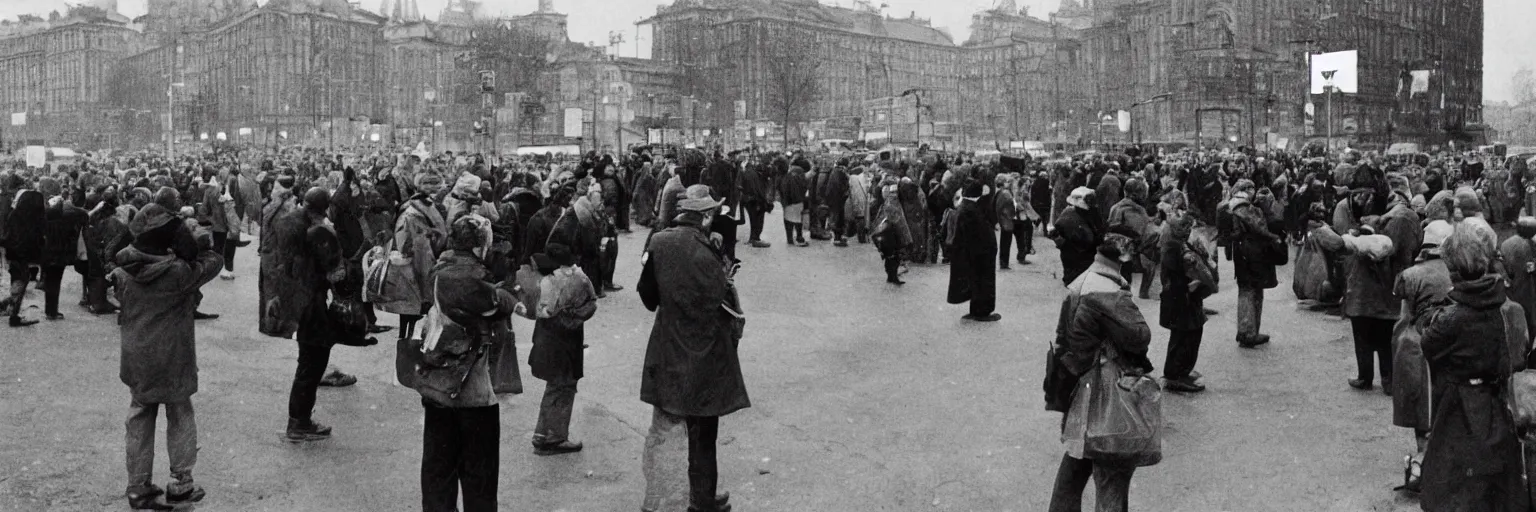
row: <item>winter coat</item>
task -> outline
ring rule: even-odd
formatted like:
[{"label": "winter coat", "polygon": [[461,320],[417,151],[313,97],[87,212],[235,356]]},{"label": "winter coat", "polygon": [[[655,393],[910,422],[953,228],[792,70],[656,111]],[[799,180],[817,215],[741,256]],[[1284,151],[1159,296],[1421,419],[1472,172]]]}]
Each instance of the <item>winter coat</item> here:
[{"label": "winter coat", "polygon": [[1122,184],[1118,174],[1107,174],[1099,180],[1095,189],[1095,196],[1099,202],[1097,211],[1104,215],[1107,222],[1109,212],[1113,206],[1121,201],[1122,197]]},{"label": "winter coat", "polygon": [[1012,192],[1007,190],[999,190],[993,196],[993,201],[997,223],[1000,231],[1006,233],[1011,233],[1014,229],[1014,220],[1018,213]]},{"label": "winter coat", "polygon": [[925,198],[918,186],[913,183],[898,184],[898,195],[905,218],[906,223],[912,236],[911,242],[907,247],[908,260],[915,262],[925,262],[929,260],[930,246],[933,242],[931,235],[931,227],[937,227],[937,222],[930,222],[928,206]]},{"label": "winter coat", "polygon": [[1090,268],[1068,285],[1069,295],[1063,299],[1056,329],[1055,353],[1068,378],[1056,388],[1061,393],[1047,397],[1049,410],[1066,410],[1072,399],[1069,391],[1077,389],[1077,381],[1097,363],[1099,354],[1105,343],[1109,343],[1118,355],[1118,362],[1128,369],[1137,369],[1149,374],[1154,368],[1148,356],[1151,331],[1126,288],[1128,284],[1115,269],[1101,261],[1095,261]]},{"label": "winter coat", "polygon": [[951,258],[949,283],[947,293],[947,303],[958,304],[973,300],[995,301],[995,260],[998,243],[982,205],[977,201],[963,200],[961,206],[953,212],[954,242],[945,254]]},{"label": "winter coat", "polygon": [[912,232],[907,223],[898,195],[898,186],[891,185],[882,190],[882,195],[884,199],[875,227],[871,233],[871,237],[877,237],[885,248],[899,250],[913,243],[913,237]]},{"label": "winter coat", "polygon": [[786,207],[793,205],[805,203],[807,191],[810,186],[804,169],[794,167],[789,173],[779,184],[779,202]]},{"label": "winter coat", "polygon": [[1031,183],[1029,190],[1029,201],[1034,211],[1037,215],[1036,220],[1050,221],[1054,220],[1054,216],[1051,210],[1052,198],[1052,185],[1051,180],[1046,177],[1036,177]]},{"label": "winter coat", "polygon": [[67,202],[60,201],[56,204],[50,204],[45,208],[44,241],[40,264],[47,266],[70,266],[79,261],[79,251],[83,233],[89,222],[89,216],[86,211]]},{"label": "winter coat", "polygon": [[597,304],[596,292],[590,279],[580,268],[572,266],[558,269],[540,280],[540,293],[533,336],[533,346],[528,356],[532,376],[546,381],[579,380],[584,376],[583,363],[584,323],[595,315]]},{"label": "winter coat", "polygon": [[[1391,238],[1384,235],[1357,236],[1343,235],[1341,252],[1344,256],[1344,292],[1342,312],[1347,317],[1354,318],[1358,317],[1397,320],[1399,315],[1399,303],[1392,297],[1391,288],[1396,275],[1391,268],[1391,258],[1395,248]],[[1326,237],[1327,233],[1314,232],[1313,234]]]},{"label": "winter coat", "polygon": [[210,231],[217,233],[229,233],[231,224],[226,205],[226,201],[222,201],[223,191],[211,184],[203,185],[201,200],[196,206],[197,219],[200,224],[208,227]]},{"label": "winter coat", "polygon": [[1401,316],[1394,328],[1392,341],[1393,351],[1393,376],[1391,393],[1393,404],[1393,425],[1401,427],[1428,430],[1431,424],[1430,397],[1430,378],[1422,342],[1422,334],[1433,313],[1445,303],[1453,285],[1445,261],[1436,256],[1422,261],[1399,275],[1395,281],[1393,295],[1402,301]]},{"label": "winter coat", "polygon": [[1276,267],[1287,263],[1289,251],[1284,239],[1267,228],[1267,217],[1259,207],[1245,201],[1235,200],[1231,220],[1233,228],[1229,242],[1234,268],[1235,281],[1240,289],[1270,289],[1278,286]]},{"label": "winter coat", "polygon": [[399,270],[399,277],[405,286],[387,287],[385,295],[375,300],[376,308],[391,313],[409,315],[421,315],[423,304],[431,301],[432,292],[429,277],[446,242],[448,226],[435,206],[422,197],[412,199],[403,206],[394,230],[393,247],[407,263],[401,266],[392,267],[391,271]]},{"label": "winter coat", "polygon": [[864,219],[869,217],[871,201],[868,170],[862,173],[854,174],[849,176],[848,197],[846,205],[845,219]]},{"label": "winter coat", "polygon": [[1097,218],[1088,218],[1096,215],[1091,211],[1075,207],[1071,207],[1062,213],[1055,223],[1053,232],[1059,249],[1063,268],[1063,283],[1068,285],[1091,266],[1097,253],[1097,248],[1106,234],[1102,229],[1103,223]]},{"label": "winter coat", "polygon": [[[508,319],[518,301],[510,292],[494,285],[483,261],[471,252],[445,251],[432,268],[431,276],[436,292],[432,297],[435,308],[464,329],[445,329],[438,346],[467,340],[453,336],[479,337],[479,343],[491,343],[491,332]],[[449,403],[439,405],[452,408],[486,407],[496,403],[489,370],[488,355],[482,354],[473,364],[458,396]]]},{"label": "winter coat", "polygon": [[4,220],[7,226],[6,249],[7,261],[28,264],[36,264],[42,261],[44,250],[46,208],[44,195],[34,190],[23,190],[18,192],[13,202],[13,207]]},{"label": "winter coat", "polygon": [[1529,337],[1523,332],[1512,333],[1506,326],[1507,316],[1523,315],[1518,305],[1508,303],[1500,276],[1491,274],[1476,280],[1456,283],[1449,296],[1454,303],[1434,316],[1423,334],[1422,344],[1433,379],[1433,430],[1423,460],[1421,506],[1427,512],[1478,510],[1525,511],[1529,505],[1528,489],[1523,482],[1522,447],[1505,400],[1504,384],[1512,373],[1525,367],[1524,355],[1530,348]]},{"label": "winter coat", "polygon": [[651,283],[642,282],[638,289],[655,289],[658,302],[653,305],[656,316],[648,343],[642,373],[641,400],[673,415],[716,417],[725,415],[750,406],[733,331],[733,317],[723,306],[731,297],[731,285],[721,258],[700,226],[689,220],[653,235],[645,253],[642,277],[651,277]]},{"label": "winter coat", "polygon": [[1152,225],[1152,220],[1143,206],[1130,198],[1124,198],[1110,207],[1107,224],[1109,232],[1122,234],[1131,238],[1133,242],[1142,240]]},{"label": "winter coat", "polygon": [[677,207],[686,190],[680,178],[674,176],[667,180],[658,198],[658,214],[657,221],[661,224],[657,227],[664,228],[672,222],[679,213]]},{"label": "winter coat", "polygon": [[195,344],[196,336],[193,314],[202,296],[200,288],[215,278],[223,267],[223,258],[214,251],[201,251],[194,261],[181,260],[170,254],[153,255],[131,246],[115,255],[119,266],[114,272],[118,299],[122,305],[118,320],[121,337],[120,380],[129,387],[133,401],[145,404],[177,402],[188,398],[198,390],[197,367]]},{"label": "winter coat", "polygon": [[1210,257],[1200,246],[1185,239],[1181,243],[1165,229],[1161,236],[1165,239],[1160,252],[1160,276],[1162,287],[1160,294],[1160,327],[1172,330],[1201,330],[1208,319],[1203,304],[1204,299],[1215,292],[1218,285],[1217,276],[1209,265]]},{"label": "winter coat", "polygon": [[655,219],[656,198],[659,193],[656,178],[647,166],[641,171],[636,179],[632,200],[635,215],[634,219],[637,224],[644,225],[650,225]]},{"label": "winter coat", "polygon": [[766,175],[766,169],[753,165],[741,174],[740,194],[742,206],[749,211],[768,211],[773,208],[769,200],[768,179]]}]

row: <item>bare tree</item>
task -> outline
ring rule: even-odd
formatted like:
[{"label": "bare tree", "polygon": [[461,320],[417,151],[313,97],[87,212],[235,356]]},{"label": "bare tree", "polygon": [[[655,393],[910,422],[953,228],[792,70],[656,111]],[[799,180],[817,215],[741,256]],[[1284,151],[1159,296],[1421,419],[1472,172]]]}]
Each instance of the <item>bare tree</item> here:
[{"label": "bare tree", "polygon": [[819,48],[813,43],[811,34],[781,33],[769,39],[762,49],[765,76],[764,83],[766,90],[766,105],[784,124],[784,145],[788,148],[790,124],[794,122],[805,120],[812,112],[812,107],[822,93],[819,80],[820,59],[818,54]]},{"label": "bare tree", "polygon": [[1536,73],[1527,67],[1523,67],[1513,76],[1513,94],[1516,105],[1524,105],[1529,103],[1536,102]]},{"label": "bare tree", "polygon": [[539,85],[539,78],[553,67],[552,57],[557,50],[555,42],[532,31],[498,22],[484,22],[471,29],[472,36],[468,44],[466,59],[459,61],[469,67],[457,101],[462,104],[480,104],[479,78],[475,71],[488,70],[496,72],[498,97],[505,92],[526,92],[534,95]]}]

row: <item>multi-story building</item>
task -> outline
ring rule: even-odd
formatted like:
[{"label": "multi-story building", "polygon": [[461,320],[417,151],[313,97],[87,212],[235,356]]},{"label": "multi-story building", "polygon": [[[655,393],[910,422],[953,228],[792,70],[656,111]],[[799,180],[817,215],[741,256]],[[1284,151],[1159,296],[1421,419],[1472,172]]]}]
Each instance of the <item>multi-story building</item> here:
[{"label": "multi-story building", "polygon": [[8,115],[0,124],[0,145],[11,149],[29,140],[40,140],[50,144],[105,144],[112,138],[111,131],[104,128],[110,84],[107,79],[115,62],[141,47],[140,33],[125,17],[95,7],[83,7],[47,20],[27,16],[18,22],[0,22],[0,105]]},{"label": "multi-story building", "polygon": [[1081,59],[1081,43],[1075,38],[1077,31],[1056,20],[1049,21],[1030,16],[1027,10],[1019,10],[1011,0],[1005,0],[993,8],[973,15],[970,38],[962,45],[960,75],[961,96],[967,99],[961,106],[964,138],[970,147],[1003,146],[1007,141],[1028,140],[1063,142],[1077,139],[1082,122],[1074,122],[1085,114],[1083,87],[1086,82]]},{"label": "multi-story building", "polygon": [[[772,70],[785,59],[813,70],[818,92],[788,124],[792,134],[813,120],[858,127],[866,134],[883,132],[888,139],[916,141],[916,125],[893,126],[883,121],[867,119],[866,101],[873,98],[924,103],[926,120],[951,123],[959,119],[959,81],[956,77],[957,48],[949,35],[914,15],[907,18],[891,18],[862,1],[854,8],[828,6],[813,0],[680,0],[672,5],[659,7],[656,15],[639,23],[653,26],[653,58],[679,67],[679,92],[711,105],[734,105],[742,101],[745,108],[711,108],[711,126],[738,126],[738,132],[748,131],[741,123],[770,122],[783,124],[782,114]],[[747,140],[748,134],[738,133],[739,140]]]}]

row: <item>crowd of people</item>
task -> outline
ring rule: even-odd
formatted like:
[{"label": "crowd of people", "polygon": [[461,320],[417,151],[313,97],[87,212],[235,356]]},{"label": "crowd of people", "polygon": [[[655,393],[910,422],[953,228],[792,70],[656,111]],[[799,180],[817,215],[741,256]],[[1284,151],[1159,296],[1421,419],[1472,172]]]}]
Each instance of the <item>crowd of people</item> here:
[{"label": "crowd of people", "polygon": [[[1293,291],[1306,305],[1350,318],[1359,371],[1347,385],[1365,391],[1379,384],[1393,399],[1395,425],[1413,429],[1418,446],[1405,464],[1405,487],[1422,491],[1425,510],[1461,510],[1461,504],[1524,501],[1519,441],[1499,386],[1526,366],[1536,319],[1536,233],[1524,162],[1454,154],[1387,156],[1354,152],[1164,152],[1151,148],[1043,159],[887,151],[856,155],[647,148],[619,154],[498,158],[475,154],[338,155],[303,149],[191,154],[172,159],[140,152],[45,169],[15,168],[0,174],[0,239],[13,286],[3,304],[15,329],[37,325],[22,306],[31,282],[43,291],[45,319],[60,322],[61,279],[69,266],[82,276],[81,305],[95,315],[117,314],[123,340],[122,381],[130,387],[128,500],[136,508],[164,509],[204,497],[192,479],[197,437],[190,398],[197,389],[194,321],[218,318],[200,311],[200,287],[216,277],[236,279],[236,250],[259,238],[259,330],[299,344],[284,439],[297,443],[326,440],[333,430],[312,417],[318,388],[357,382],[328,363],[334,345],[369,346],[394,329],[400,382],[421,392],[425,416],[422,473],[423,510],[468,510],[495,510],[500,432],[497,395],[523,392],[510,317],[533,319],[530,375],[546,382],[531,448],[543,457],[582,450],[569,429],[585,345],[584,324],[615,291],[620,234],[647,228],[637,295],[656,316],[644,363],[640,398],[655,408],[645,456],[648,481],[657,468],[652,451],[669,435],[687,435],[691,511],[730,511],[729,495],[716,492],[718,418],[750,405],[736,349],[746,320],[734,286],[739,228],[746,226],[748,248],[764,248],[765,215],[780,209],[787,246],[871,244],[893,286],[912,265],[948,265],[947,303],[968,303],[967,321],[996,322],[996,273],[1031,262],[1037,232],[1058,247],[1066,296],[1046,383],[1047,409],[1067,412],[1079,379],[1111,352],[1127,373],[1150,374],[1150,330],[1134,300],[1158,297],[1158,324],[1170,333],[1162,383],[1170,392],[1199,393],[1207,388],[1195,368],[1224,253],[1238,288],[1236,344],[1255,349],[1272,341],[1261,329],[1265,290],[1279,287],[1276,267],[1293,264]],[[1059,472],[1051,510],[1077,510],[1088,478],[1099,479],[1100,510],[1124,510],[1134,465],[1068,452]],[[165,405],[173,481],[164,489],[152,484],[153,432],[160,405]],[[1500,245],[1492,227],[1517,218],[1517,232]],[[655,511],[663,494],[651,486],[642,507]],[[379,324],[378,312],[398,315],[397,327]]]}]

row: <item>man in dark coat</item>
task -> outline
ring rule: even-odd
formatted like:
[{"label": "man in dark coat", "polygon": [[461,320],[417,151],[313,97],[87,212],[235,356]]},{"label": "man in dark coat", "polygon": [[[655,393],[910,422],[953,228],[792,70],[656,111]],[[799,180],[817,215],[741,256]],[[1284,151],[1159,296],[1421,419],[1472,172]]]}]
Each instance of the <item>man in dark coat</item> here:
[{"label": "man in dark coat", "polygon": [[637,288],[646,307],[657,313],[647,349],[642,375],[641,399],[671,417],[681,417],[686,426],[689,442],[690,511],[706,512],[730,511],[726,496],[715,495],[718,482],[716,445],[720,417],[750,406],[737,350],[740,338],[741,312],[732,281],[736,267],[728,262],[707,235],[719,202],[710,198],[707,187],[690,187],[678,208],[683,212],[673,226],[653,236],[644,254],[641,280]]},{"label": "man in dark coat", "polygon": [[846,171],[848,161],[846,158],[839,161],[837,166],[832,169],[821,186],[820,194],[822,203],[827,209],[828,224],[832,227],[835,246],[844,247],[848,246],[844,232],[846,227],[845,210],[849,195],[849,176]]},{"label": "man in dark coat", "polygon": [[329,329],[326,298],[332,284],[344,277],[345,271],[340,243],[334,230],[327,225],[327,212],[330,207],[329,192],[315,187],[304,194],[302,209],[288,213],[295,228],[291,232],[297,239],[289,240],[288,246],[295,249],[291,271],[296,273],[297,282],[308,289],[290,290],[289,295],[306,295],[309,300],[301,311],[296,335],[299,347],[297,368],[290,392],[286,438],[290,443],[328,439],[332,428],[313,421],[312,416],[317,390],[326,374],[331,350],[336,341]]},{"label": "man in dark coat", "polygon": [[17,188],[14,205],[5,219],[7,235],[5,242],[7,263],[10,282],[9,296],[1,305],[7,306],[9,315],[9,326],[22,327],[38,324],[38,319],[23,319],[20,315],[28,284],[33,278],[33,269],[42,261],[44,240],[45,199],[39,191],[26,189],[22,186]]},{"label": "man in dark coat", "polygon": [[1264,291],[1278,286],[1276,267],[1287,259],[1288,249],[1279,235],[1271,232],[1266,214],[1250,201],[1245,190],[1237,194],[1230,203],[1231,248],[1229,252],[1234,262],[1234,271],[1239,293],[1237,341],[1242,348],[1253,348],[1268,343],[1271,336],[1261,333]]},{"label": "man in dark coat", "polygon": [[960,207],[956,213],[957,217],[951,252],[950,276],[947,299],[950,304],[970,303],[970,311],[962,318],[983,322],[994,322],[1002,317],[995,312],[996,294],[995,288],[997,244],[988,213],[979,202],[984,193],[984,186],[979,182],[972,181],[964,188]]},{"label": "man in dark coat", "polygon": [[771,247],[771,243],[762,240],[761,236],[764,226],[764,215],[772,211],[773,207],[770,199],[768,170],[760,161],[749,164],[741,176],[740,185],[741,206],[745,211],[749,225],[749,243],[752,247],[759,248]]},{"label": "man in dark coat", "polygon": [[[120,266],[114,271],[122,306],[119,322],[122,345],[120,380],[129,387],[131,399],[127,428],[128,499],[132,508],[168,510],[175,504],[200,501],[206,492],[193,482],[192,471],[198,449],[194,415],[190,398],[198,389],[193,312],[201,295],[199,289],[219,274],[223,258],[213,250],[211,238],[201,237],[195,259],[183,260],[170,250],[178,235],[180,221],[159,205],[149,205],[137,215],[129,229],[137,240],[115,256]],[[152,484],[155,425],[162,404],[167,418],[167,448],[174,481],[164,502],[157,499],[165,491]]]},{"label": "man in dark coat", "polygon": [[1068,285],[1092,265],[1098,246],[1107,232],[1104,221],[1093,209],[1095,202],[1093,191],[1085,187],[1078,187],[1069,194],[1066,200],[1068,206],[1054,223],[1053,236],[1056,240],[1064,272],[1062,278],[1064,285]]}]

